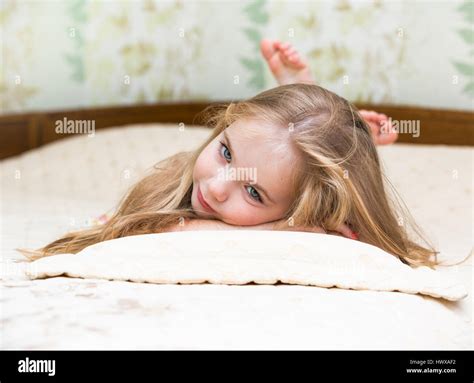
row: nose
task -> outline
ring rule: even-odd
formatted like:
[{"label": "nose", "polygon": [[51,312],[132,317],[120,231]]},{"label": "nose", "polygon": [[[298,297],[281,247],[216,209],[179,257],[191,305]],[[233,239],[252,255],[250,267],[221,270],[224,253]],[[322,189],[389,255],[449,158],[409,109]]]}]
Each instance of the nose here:
[{"label": "nose", "polygon": [[212,198],[221,203],[225,201],[228,198],[230,183],[225,180],[219,178],[222,177],[215,177],[210,179],[208,183],[208,193],[209,197],[207,198]]}]

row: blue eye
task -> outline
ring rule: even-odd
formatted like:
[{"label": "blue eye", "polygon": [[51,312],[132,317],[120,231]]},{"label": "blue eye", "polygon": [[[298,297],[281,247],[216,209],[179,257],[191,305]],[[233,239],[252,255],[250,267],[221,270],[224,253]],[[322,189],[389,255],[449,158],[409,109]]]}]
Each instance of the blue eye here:
[{"label": "blue eye", "polygon": [[[260,196],[257,190],[253,187],[249,185],[245,187],[247,191],[251,198],[258,202],[263,203],[263,201]],[[219,150],[220,154],[224,157],[227,162],[230,162],[232,158],[231,154],[229,150],[225,144],[223,142],[219,141],[221,145],[220,149]],[[249,193],[249,189],[250,187],[251,191]]]},{"label": "blue eye", "polygon": [[[228,162],[230,162],[232,158],[229,150],[226,145],[221,142],[220,143],[221,145],[220,152]],[[227,152],[229,157],[226,156],[225,152]],[[224,151],[221,150],[224,149]]]},{"label": "blue eye", "polygon": [[263,202],[259,194],[256,189],[251,186],[246,186],[246,190],[248,191],[249,189],[247,188],[251,188],[254,192],[253,194],[252,191],[248,192],[249,195],[255,200],[259,202]]}]

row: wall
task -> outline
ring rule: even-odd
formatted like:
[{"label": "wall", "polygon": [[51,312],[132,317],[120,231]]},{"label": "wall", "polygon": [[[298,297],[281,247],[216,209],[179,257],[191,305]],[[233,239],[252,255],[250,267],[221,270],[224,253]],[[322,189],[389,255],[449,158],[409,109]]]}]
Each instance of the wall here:
[{"label": "wall", "polygon": [[1,44],[0,105],[3,113],[149,103],[174,100],[189,101],[233,100],[251,96],[276,84],[260,55],[258,44],[262,37],[277,38],[290,42],[307,56],[318,83],[355,102],[421,106],[465,110],[472,110],[474,90],[473,69],[474,40],[472,29],[474,18],[473,2],[465,1],[363,1],[306,1],[302,2],[254,0],[245,2],[223,1],[40,1],[31,2],[3,0],[0,6]]}]

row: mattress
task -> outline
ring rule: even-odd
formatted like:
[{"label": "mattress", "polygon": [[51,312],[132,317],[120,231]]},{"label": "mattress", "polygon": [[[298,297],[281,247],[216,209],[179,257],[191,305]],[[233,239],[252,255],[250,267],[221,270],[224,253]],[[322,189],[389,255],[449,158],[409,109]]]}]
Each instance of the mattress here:
[{"label": "mattress", "polygon": [[458,302],[398,292],[364,291],[308,286],[277,285],[273,286],[184,285],[168,285],[60,277],[36,280],[25,278],[23,257],[13,249],[20,247],[37,248],[67,232],[90,225],[93,219],[103,213],[112,211],[125,191],[138,180],[151,165],[179,151],[195,149],[210,133],[206,128],[195,126],[179,129],[177,125],[152,124],[112,128],[97,132],[95,137],[77,136],[59,141],[1,162],[1,242],[0,348],[5,349],[344,349],[472,349],[472,252],[472,149],[465,147],[397,144],[379,148],[383,167],[388,178],[403,199],[415,219],[440,252],[440,259],[445,266],[439,266],[438,271],[464,283],[470,295]]}]

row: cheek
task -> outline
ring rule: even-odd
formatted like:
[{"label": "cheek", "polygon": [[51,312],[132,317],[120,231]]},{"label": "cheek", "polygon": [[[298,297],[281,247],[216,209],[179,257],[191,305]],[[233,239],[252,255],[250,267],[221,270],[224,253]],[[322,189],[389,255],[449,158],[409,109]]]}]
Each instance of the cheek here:
[{"label": "cheek", "polygon": [[216,167],[216,161],[211,148],[209,146],[202,151],[200,155],[196,161],[193,172],[193,179],[198,180],[204,178],[209,178],[212,176],[213,172]]}]

